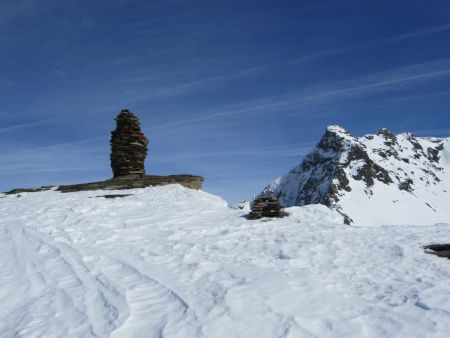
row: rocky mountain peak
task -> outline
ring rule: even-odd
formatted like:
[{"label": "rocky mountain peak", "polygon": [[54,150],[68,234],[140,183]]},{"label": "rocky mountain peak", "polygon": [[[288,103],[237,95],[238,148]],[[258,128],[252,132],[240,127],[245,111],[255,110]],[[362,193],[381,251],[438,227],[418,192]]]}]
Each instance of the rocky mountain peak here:
[{"label": "rocky mountain peak", "polygon": [[326,152],[332,152],[337,153],[341,152],[345,150],[347,145],[355,141],[354,139],[347,130],[341,127],[336,125],[331,126],[327,127],[325,132],[318,145],[318,148]]},{"label": "rocky mountain peak", "polygon": [[390,140],[394,142],[398,141],[397,140],[397,137],[391,132],[386,128],[380,128],[377,133],[377,135],[384,137],[386,140]]},{"label": "rocky mountain peak", "polygon": [[[449,139],[417,137],[410,133],[395,135],[385,128],[379,129],[377,133],[354,138],[346,129],[335,125],[328,127],[317,145],[303,160],[301,164],[295,167],[287,174],[277,179],[267,186],[258,196],[276,196],[284,206],[312,204],[324,204],[338,211],[345,217],[346,223],[370,222],[371,218],[386,214],[385,223],[401,221],[411,218],[413,222],[418,220],[410,216],[416,213],[440,220],[442,201],[436,196],[444,196],[450,200],[450,170],[448,162],[441,160],[449,152],[445,147]],[[392,210],[393,217],[389,218],[389,214],[382,210],[380,206]],[[414,205],[414,213],[408,209]],[[365,205],[358,210],[357,205]]]}]

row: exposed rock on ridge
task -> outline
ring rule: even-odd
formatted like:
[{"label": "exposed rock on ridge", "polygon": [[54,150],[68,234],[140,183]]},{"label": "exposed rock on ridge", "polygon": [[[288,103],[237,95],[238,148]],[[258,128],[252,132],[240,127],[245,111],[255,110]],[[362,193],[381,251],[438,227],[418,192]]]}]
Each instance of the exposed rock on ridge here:
[{"label": "exposed rock on ridge", "polygon": [[424,217],[441,221],[450,220],[450,212],[444,211],[444,200],[450,201],[450,172],[448,164],[441,159],[447,155],[449,139],[429,138],[421,138],[409,133],[394,135],[386,129],[380,129],[377,134],[355,138],[348,131],[338,126],[329,126],[316,148],[305,157],[300,165],[294,168],[286,175],[269,184],[257,197],[276,196],[285,207],[297,205],[316,204],[324,204],[341,213],[345,218],[345,223],[369,223],[375,218],[387,223],[417,222],[418,218],[413,215],[417,213]]},{"label": "exposed rock on ridge", "polygon": [[115,178],[104,181],[81,184],[59,186],[57,191],[66,192],[71,192],[102,189],[113,190],[117,190],[138,188],[142,188],[150,186],[159,186],[171,184],[179,184],[185,187],[197,190],[202,188],[203,177],[190,175],[178,175],[162,176],[147,175],[137,178]]}]

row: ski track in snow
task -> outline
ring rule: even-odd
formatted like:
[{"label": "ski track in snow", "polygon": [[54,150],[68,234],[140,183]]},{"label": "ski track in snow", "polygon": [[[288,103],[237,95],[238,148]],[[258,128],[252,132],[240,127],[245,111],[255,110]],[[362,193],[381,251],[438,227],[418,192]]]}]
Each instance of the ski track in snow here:
[{"label": "ski track in snow", "polygon": [[288,208],[290,216],[283,219],[246,220],[242,211],[230,209],[223,200],[215,196],[175,186],[131,190],[132,196],[112,200],[94,197],[102,194],[98,191],[63,194],[52,191],[5,196],[0,201],[0,337],[447,337],[450,330],[450,268],[447,260],[423,253],[422,245],[450,240],[450,225],[357,227],[343,225],[339,215],[320,205]]}]

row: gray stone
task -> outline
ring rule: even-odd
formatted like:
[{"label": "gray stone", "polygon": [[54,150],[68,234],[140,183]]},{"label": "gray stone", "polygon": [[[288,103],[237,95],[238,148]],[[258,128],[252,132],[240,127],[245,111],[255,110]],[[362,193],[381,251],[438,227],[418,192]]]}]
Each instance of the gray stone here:
[{"label": "gray stone", "polygon": [[119,177],[104,181],[81,184],[59,186],[57,191],[64,192],[72,192],[94,190],[104,189],[111,190],[119,190],[126,189],[143,188],[151,186],[161,186],[171,184],[179,184],[185,187],[197,190],[202,188],[203,177],[190,175],[178,175],[162,176],[146,175],[141,177]]}]

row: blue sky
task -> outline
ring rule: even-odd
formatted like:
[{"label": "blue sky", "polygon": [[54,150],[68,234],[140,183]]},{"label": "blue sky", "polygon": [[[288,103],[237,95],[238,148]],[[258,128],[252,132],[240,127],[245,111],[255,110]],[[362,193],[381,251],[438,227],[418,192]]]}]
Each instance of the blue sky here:
[{"label": "blue sky", "polygon": [[450,1],[252,1],[177,1],[0,0],[0,190],[105,179],[111,176],[109,160],[109,140],[115,116],[122,108],[128,108],[138,115],[150,143],[146,167],[149,174],[191,173],[205,176],[204,190],[220,195],[232,203],[242,199],[250,199],[270,181],[288,171],[317,143],[328,124],[340,124],[356,135],[374,132],[382,126],[396,132],[411,131],[421,136],[450,136]]}]

